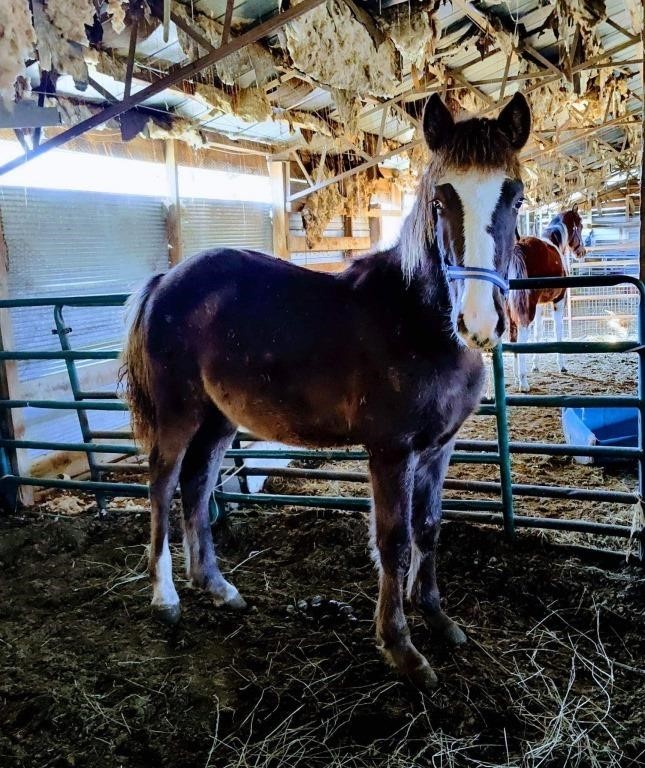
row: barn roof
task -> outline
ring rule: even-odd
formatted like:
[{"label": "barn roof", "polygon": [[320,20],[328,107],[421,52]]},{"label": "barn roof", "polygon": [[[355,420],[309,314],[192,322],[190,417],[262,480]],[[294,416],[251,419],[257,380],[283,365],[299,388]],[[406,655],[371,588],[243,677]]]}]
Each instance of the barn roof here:
[{"label": "barn roof", "polygon": [[[412,180],[423,160],[417,123],[426,96],[440,91],[456,112],[494,113],[499,103],[521,88],[533,106],[534,134],[525,151],[528,191],[534,203],[581,193],[596,197],[607,185],[626,184],[638,172],[643,101],[641,31],[643,10],[640,0],[555,0],[467,1],[329,0],[236,53],[177,84],[159,91],[117,118],[124,138],[139,134],[182,139],[197,147],[228,145],[292,161],[305,182],[303,196],[356,168],[376,173],[389,166],[402,183]],[[52,55],[60,73],[54,85],[42,80],[43,36],[39,33],[36,52],[27,70],[34,98],[47,86],[68,125],[76,123],[125,94],[129,53],[136,7],[141,6],[133,62],[132,95],[219,45],[226,19],[227,0],[173,1],[167,41],[160,20],[164,0],[137,3],[104,2],[82,48],[72,44],[84,66],[66,66],[69,57]],[[276,0],[233,0],[231,36],[238,36],[276,15]],[[71,8],[92,0],[65,0]],[[34,19],[42,2],[34,0]],[[118,5],[125,17],[113,12]]]}]

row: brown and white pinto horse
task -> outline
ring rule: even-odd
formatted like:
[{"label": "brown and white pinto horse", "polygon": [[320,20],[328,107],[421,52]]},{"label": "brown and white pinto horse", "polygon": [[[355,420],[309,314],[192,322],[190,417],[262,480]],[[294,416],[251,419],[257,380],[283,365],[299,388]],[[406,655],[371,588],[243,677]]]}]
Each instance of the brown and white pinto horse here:
[{"label": "brown and white pinto horse", "polygon": [[[510,278],[563,277],[567,275],[567,258],[569,251],[578,259],[585,257],[585,250],[582,239],[582,221],[576,205],[571,210],[557,214],[545,229],[542,238],[532,237],[519,238],[512,257],[509,273]],[[542,309],[544,305],[553,304],[556,340],[561,341],[563,334],[563,316],[566,288],[550,289],[514,290],[510,292],[508,303],[509,317],[509,331],[511,341],[528,342],[529,328],[534,324],[536,340],[540,340],[542,333]],[[524,392],[530,391],[526,369],[526,355],[515,355],[514,369],[519,389]],[[566,372],[562,355],[558,353],[558,365],[561,372]],[[533,370],[538,371],[537,354],[533,360]]]},{"label": "brown and white pinto horse", "polygon": [[150,570],[154,609],[166,622],[180,619],[179,597],[173,582],[168,538],[170,505],[178,480],[181,485],[186,572],[194,585],[210,593],[215,604],[243,609],[245,601],[219,570],[209,523],[208,504],[224,454],[240,424],[265,439],[306,446],[364,445],[368,451],[373,500],[373,553],[379,569],[379,594],[376,611],[377,638],[387,660],[422,687],[437,681],[427,659],[413,645],[404,612],[404,583],[413,606],[423,613],[435,634],[454,645],[465,641],[465,634],[441,609],[434,558],[441,518],[442,487],[457,431],[479,403],[483,381],[482,351],[500,342],[506,323],[504,294],[523,190],[518,155],[530,132],[530,112],[524,96],[516,94],[495,120],[475,118],[456,123],[437,94],[429,99],[423,118],[424,135],[433,154],[397,246],[362,258],[337,275],[314,272],[257,252],[231,249],[208,250],[151,279],[132,301],[132,319],[123,360],[135,436],[149,450],[151,514]]}]

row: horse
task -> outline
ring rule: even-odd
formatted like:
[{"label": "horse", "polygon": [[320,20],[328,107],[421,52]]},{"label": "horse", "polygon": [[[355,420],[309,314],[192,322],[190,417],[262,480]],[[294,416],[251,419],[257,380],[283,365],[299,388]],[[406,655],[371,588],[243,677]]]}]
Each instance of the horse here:
[{"label": "horse", "polygon": [[435,563],[443,483],[458,429],[479,403],[484,378],[481,352],[498,344],[505,330],[507,277],[523,190],[518,153],[529,137],[531,116],[525,97],[517,93],[495,118],[472,118],[456,122],[437,94],[428,99],[421,123],[431,157],[397,245],[360,258],[339,274],[318,273],[252,250],[217,249],[203,252],[154,277],[131,299],[129,329],[122,358],[125,392],[137,441],[149,452],[151,516],[150,574],[153,612],[169,623],[180,619],[180,602],[172,577],[168,533],[169,507],[179,481],[183,506],[183,536],[186,572],[193,585],[209,592],[216,606],[244,609],[246,602],[218,568],[207,507],[225,453],[240,424],[262,438],[300,446],[362,445],[367,450],[372,493],[371,548],[380,579],[375,619],[377,642],[386,660],[419,687],[433,686],[438,680],[426,658],[413,645],[404,612],[404,586],[411,604],[425,616],[432,632],[453,645],[467,641],[463,630],[441,610]]},{"label": "horse", "polygon": [[[511,259],[510,274],[513,278],[563,277],[567,275],[567,259],[569,251],[578,259],[584,258],[586,252],[582,238],[582,221],[576,204],[572,209],[556,214],[545,229],[542,237],[519,237]],[[562,341],[564,304],[566,288],[547,289],[524,289],[512,291],[508,300],[510,340],[524,342],[528,340],[530,326],[535,322],[536,339],[541,337],[542,307],[548,303],[553,303],[556,340]],[[530,392],[526,370],[526,356],[514,355],[514,372],[520,392]],[[558,353],[557,358],[560,372],[567,373],[562,354]],[[537,355],[533,357],[533,372],[538,370]]]}]

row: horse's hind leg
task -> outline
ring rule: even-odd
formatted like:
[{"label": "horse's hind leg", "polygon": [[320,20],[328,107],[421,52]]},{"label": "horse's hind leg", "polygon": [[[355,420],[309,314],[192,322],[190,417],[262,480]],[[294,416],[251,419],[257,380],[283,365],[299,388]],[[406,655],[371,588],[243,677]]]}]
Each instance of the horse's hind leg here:
[{"label": "horse's hind leg", "polygon": [[194,431],[185,424],[183,428],[178,425],[173,429],[158,429],[154,443],[149,454],[150,476],[151,524],[151,539],[149,559],[149,572],[153,589],[152,607],[159,619],[167,623],[176,623],[180,616],[180,602],[172,579],[172,565],[168,539],[169,513],[173,495],[177,485],[182,460],[188,443]]},{"label": "horse's hind leg", "polygon": [[193,585],[211,593],[217,606],[225,605],[240,609],[247,605],[235,587],[224,579],[217,563],[209,517],[209,499],[214,488],[225,452],[229,446],[236,430],[234,426],[213,406],[208,412],[202,424],[192,439],[182,463],[180,479],[183,507],[184,549],[186,560],[186,572]]},{"label": "horse's hind leg", "polygon": [[419,653],[412,643],[403,608],[403,582],[409,561],[410,551],[410,524],[414,463],[411,454],[387,455],[375,452],[370,458],[370,469],[374,505],[373,554],[379,568],[379,594],[375,616],[377,640],[386,659],[402,673],[410,677],[413,682],[422,687],[436,685],[436,676],[425,657]]},{"label": "horse's hind leg", "polygon": [[[563,320],[565,303],[564,298],[553,305],[554,311],[554,320],[556,340],[561,343],[563,336]],[[564,363],[564,356],[558,351],[557,356],[558,367],[561,372],[565,373],[568,372]]]},{"label": "horse's hind leg", "polygon": [[452,645],[460,645],[466,642],[466,636],[456,623],[445,614],[441,608],[436,576],[436,552],[442,515],[441,510],[441,499],[444,480],[452,450],[452,442],[438,453],[434,452],[428,455],[422,454],[416,467],[412,511],[413,540],[412,554],[408,576],[407,593],[414,607],[422,612],[432,630]]}]

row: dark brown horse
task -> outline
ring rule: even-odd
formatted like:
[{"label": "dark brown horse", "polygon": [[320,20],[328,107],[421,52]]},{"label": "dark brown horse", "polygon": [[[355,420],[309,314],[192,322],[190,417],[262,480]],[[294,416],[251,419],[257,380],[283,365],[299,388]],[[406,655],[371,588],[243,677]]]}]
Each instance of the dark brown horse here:
[{"label": "dark brown horse", "polygon": [[364,445],[368,451],[373,497],[373,552],[379,568],[379,595],[376,613],[377,638],[387,659],[421,686],[435,683],[436,675],[411,641],[403,607],[405,578],[411,603],[426,615],[431,628],[449,642],[462,643],[466,635],[441,609],[435,574],[435,552],[441,515],[442,486],[457,430],[479,402],[483,379],[481,351],[498,343],[505,329],[504,289],[523,190],[517,154],[528,138],[531,116],[524,98],[517,94],[495,120],[472,119],[456,123],[437,95],[428,100],[422,125],[432,158],[397,246],[359,260],[339,275],[316,273],[256,252],[226,249],[205,252],[152,279],[132,302],[132,322],[123,359],[135,434],[150,453],[151,540],[150,561],[154,608],[169,622],[179,618],[179,598],[173,584],[168,538],[168,512],[178,480],[183,498],[186,570],[194,585],[212,593],[215,604],[243,608],[246,602],[219,571],[209,525],[208,502],[224,454],[239,424],[263,438],[305,446]]},{"label": "dark brown horse", "polygon": [[[582,221],[576,205],[570,210],[557,214],[545,229],[542,238],[532,237],[519,238],[511,261],[510,275],[515,278],[562,277],[567,275],[567,258],[569,251],[577,258],[584,258],[585,252],[582,237]],[[511,292],[508,302],[510,341],[528,342],[529,330],[534,323],[536,340],[542,340],[542,306],[553,303],[556,340],[561,342],[563,334],[563,319],[566,288],[547,289],[516,290]],[[519,389],[524,392],[530,391],[526,369],[526,355],[515,355],[514,367]],[[566,372],[562,355],[558,353],[558,365],[561,372]],[[538,371],[537,354],[533,361],[533,370]]]}]

